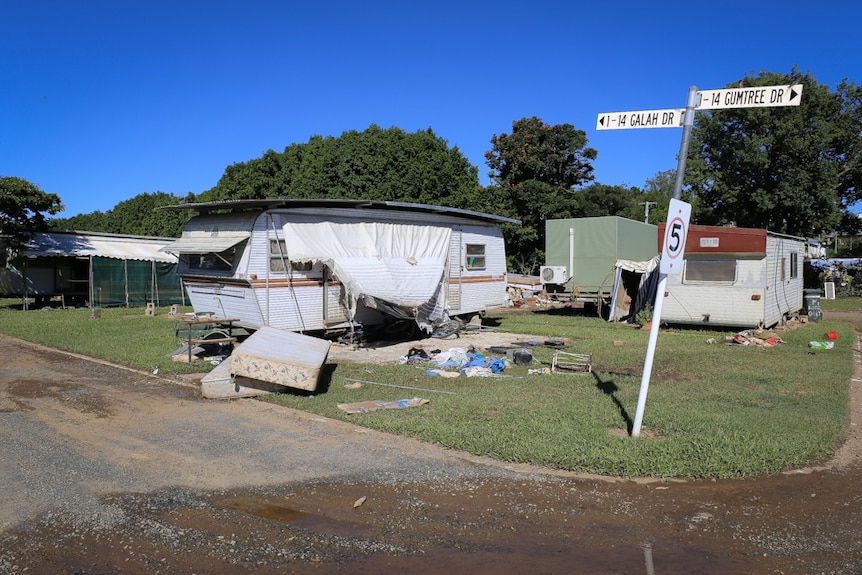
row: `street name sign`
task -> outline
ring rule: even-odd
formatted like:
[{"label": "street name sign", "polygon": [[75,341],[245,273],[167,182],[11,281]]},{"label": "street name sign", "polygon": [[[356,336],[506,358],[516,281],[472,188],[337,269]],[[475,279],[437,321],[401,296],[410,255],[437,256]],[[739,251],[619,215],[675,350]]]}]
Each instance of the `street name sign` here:
[{"label": "street name sign", "polygon": [[694,109],[701,110],[785,106],[800,106],[803,86],[794,84],[781,86],[761,86],[698,91],[700,98],[700,104]]},{"label": "street name sign", "polygon": [[650,128],[678,128],[682,126],[685,108],[652,110],[604,113],[600,113],[597,118],[596,130],[602,130]]}]

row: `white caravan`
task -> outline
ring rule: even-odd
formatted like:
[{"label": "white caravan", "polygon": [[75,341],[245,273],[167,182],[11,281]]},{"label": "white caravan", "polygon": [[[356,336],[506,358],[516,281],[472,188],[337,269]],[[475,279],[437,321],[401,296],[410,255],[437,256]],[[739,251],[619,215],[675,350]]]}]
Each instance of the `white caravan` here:
[{"label": "white caravan", "polygon": [[[764,229],[738,228],[691,225],[688,229],[682,273],[668,276],[661,317],[665,322],[706,326],[745,327],[772,327],[798,314],[803,307],[803,267],[805,239],[771,232]],[[658,240],[664,237],[664,224],[659,224]]]},{"label": "white caravan", "polygon": [[428,332],[455,316],[467,317],[507,303],[507,280],[504,242],[498,224],[520,222],[499,216],[439,206],[380,201],[267,199],[214,202],[170,206],[166,209],[192,209],[199,213],[188,221],[180,238],[161,249],[179,256],[178,269],[195,312],[238,320],[233,324],[253,330],[266,326],[290,331],[335,334],[373,326],[386,326],[404,319]]}]

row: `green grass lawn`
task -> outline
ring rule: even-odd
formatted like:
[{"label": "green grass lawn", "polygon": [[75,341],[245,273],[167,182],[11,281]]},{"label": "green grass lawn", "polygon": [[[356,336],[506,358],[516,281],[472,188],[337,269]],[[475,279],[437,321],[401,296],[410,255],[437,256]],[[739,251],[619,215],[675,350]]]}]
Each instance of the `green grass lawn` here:
[{"label": "green grass lawn", "polygon": [[[510,366],[498,378],[460,377],[452,379],[426,375],[424,366],[329,363],[316,393],[274,394],[267,401],[499,460],[581,472],[626,476],[710,478],[776,473],[826,460],[843,439],[847,425],[849,386],[853,368],[854,327],[850,322],[826,320],[779,334],[785,344],[770,348],[720,343],[735,332],[663,327],[660,331],[640,438],[628,436],[635,415],[649,333],[628,325],[610,324],[592,315],[569,310],[533,310],[488,314],[484,325],[512,333],[571,340],[567,351],[593,354],[593,374],[528,374],[528,369],[551,365],[553,350],[540,346],[534,347],[534,366]],[[0,301],[0,333],[149,370],[159,366],[161,375],[211,369],[207,363],[189,366],[165,357],[178,347],[173,321],[164,317],[168,309],[156,309],[156,317],[147,317],[142,309],[103,309],[101,318],[93,319],[89,310],[22,311]],[[348,415],[337,404],[373,400],[392,401],[416,396],[431,400],[421,407]],[[839,337],[833,350],[813,351],[808,342],[822,340],[826,331],[835,331]],[[428,339],[426,350],[460,345],[458,340]],[[369,381],[357,389],[346,387],[356,380]]]},{"label": "green grass lawn", "polygon": [[823,298],[820,299],[821,310],[840,311],[862,311],[862,297],[843,297],[830,300]]}]

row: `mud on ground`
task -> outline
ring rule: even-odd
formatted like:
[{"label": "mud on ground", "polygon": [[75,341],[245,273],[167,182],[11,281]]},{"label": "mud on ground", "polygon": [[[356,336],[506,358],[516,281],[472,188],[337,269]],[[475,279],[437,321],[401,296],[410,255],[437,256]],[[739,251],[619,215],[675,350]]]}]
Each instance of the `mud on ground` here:
[{"label": "mud on ground", "polygon": [[558,573],[845,574],[862,572],[862,464],[860,361],[853,382],[849,438],[829,465],[772,476],[732,481],[637,481],[580,476],[494,462],[251,400],[217,402],[202,400],[194,387],[0,338],[0,431],[5,439],[0,445],[0,573],[97,575],[111,573],[172,574],[309,573]]}]

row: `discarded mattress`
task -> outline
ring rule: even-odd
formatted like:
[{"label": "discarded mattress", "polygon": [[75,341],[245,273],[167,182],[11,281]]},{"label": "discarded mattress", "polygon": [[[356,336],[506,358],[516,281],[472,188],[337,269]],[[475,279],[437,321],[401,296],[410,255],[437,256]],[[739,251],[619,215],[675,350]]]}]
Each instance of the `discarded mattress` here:
[{"label": "discarded mattress", "polygon": [[287,391],[286,387],[272,383],[240,376],[231,375],[230,370],[231,357],[229,356],[201,379],[201,390],[203,398],[212,399],[228,399],[253,397],[275,393],[283,393]]},{"label": "discarded mattress", "polygon": [[231,374],[273,383],[284,386],[313,392],[317,386],[321,369],[326,360],[331,345],[330,341],[269,327],[262,327],[240,344],[231,355],[230,370]]}]

